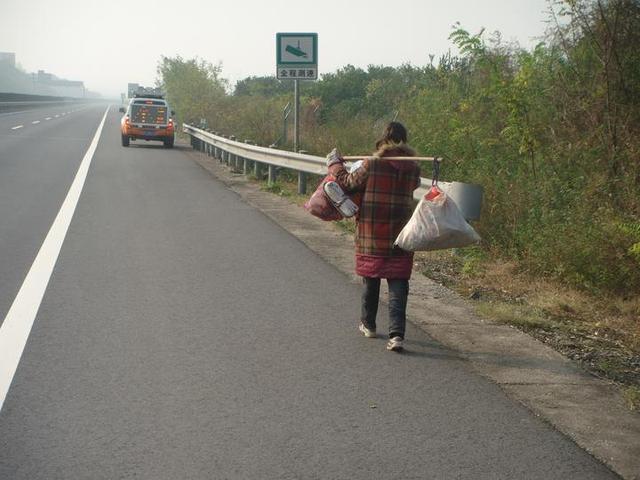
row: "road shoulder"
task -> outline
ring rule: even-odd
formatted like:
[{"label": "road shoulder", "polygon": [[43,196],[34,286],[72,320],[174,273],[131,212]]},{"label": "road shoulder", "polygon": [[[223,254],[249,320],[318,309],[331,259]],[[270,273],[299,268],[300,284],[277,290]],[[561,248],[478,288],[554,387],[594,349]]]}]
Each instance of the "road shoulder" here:
[{"label": "road shoulder", "polygon": [[[629,479],[640,479],[640,415],[628,410],[619,390],[615,385],[588,374],[571,361],[549,347],[513,327],[484,320],[478,317],[466,300],[450,290],[421,275],[415,274],[412,279],[408,313],[409,320],[437,341],[458,352],[480,374],[499,384],[509,397],[523,404],[623,477]],[[320,221],[286,199],[261,190],[259,185],[248,180],[245,176],[231,172],[227,166],[199,152],[191,151],[188,156],[238,194],[247,202],[264,213],[335,267],[350,277],[355,284],[360,280],[354,273],[353,246],[351,235],[344,232],[331,223]]]}]

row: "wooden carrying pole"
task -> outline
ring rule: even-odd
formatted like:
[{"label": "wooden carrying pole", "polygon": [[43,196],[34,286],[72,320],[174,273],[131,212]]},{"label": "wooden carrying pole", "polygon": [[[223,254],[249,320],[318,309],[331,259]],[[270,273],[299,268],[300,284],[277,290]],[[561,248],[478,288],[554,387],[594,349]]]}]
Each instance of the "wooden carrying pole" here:
[{"label": "wooden carrying pole", "polygon": [[341,158],[347,161],[366,160],[364,159],[373,160],[381,160],[379,159],[398,161],[433,161],[438,160],[436,161],[442,162],[442,158],[436,157],[398,156],[400,157],[382,157],[367,155],[369,156],[345,156]]}]

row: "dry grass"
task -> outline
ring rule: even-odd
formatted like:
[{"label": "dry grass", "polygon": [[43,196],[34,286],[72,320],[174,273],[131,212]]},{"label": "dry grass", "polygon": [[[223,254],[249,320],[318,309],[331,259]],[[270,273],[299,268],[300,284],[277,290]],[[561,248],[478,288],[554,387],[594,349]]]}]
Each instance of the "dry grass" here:
[{"label": "dry grass", "polygon": [[583,330],[597,337],[607,338],[625,345],[632,351],[640,355],[640,298],[600,297],[571,288],[549,279],[534,277],[519,271],[515,263],[488,258],[466,257],[464,253],[456,255],[449,251],[421,253],[416,257],[422,266],[423,273],[445,283],[454,284],[459,292],[477,298],[512,304],[526,305],[527,309],[538,311],[550,318],[578,322]]},{"label": "dry grass", "polygon": [[495,321],[520,327],[526,330],[540,328],[544,328],[548,329],[557,328],[557,324],[547,317],[543,312],[538,309],[523,305],[516,305],[508,303],[498,302],[479,301],[476,308],[478,313],[483,317],[490,318]]},{"label": "dry grass", "polygon": [[579,362],[592,373],[625,385],[625,398],[631,409],[640,409],[640,298],[600,297],[577,290],[550,279],[534,277],[518,270],[517,265],[512,262],[502,261],[479,249],[465,249],[457,252],[447,251],[421,253],[416,256],[416,261],[423,274],[455,290],[462,295],[475,300],[478,314],[493,321],[497,321],[512,325],[525,331],[569,357]]},{"label": "dry grass", "polygon": [[627,387],[624,391],[624,397],[630,410],[636,410],[640,409],[640,387],[633,386]]},{"label": "dry grass", "polygon": [[629,299],[610,297],[598,297],[571,288],[548,279],[535,278],[519,272],[513,263],[494,261],[484,261],[482,271],[475,276],[464,279],[465,283],[474,287],[500,291],[507,300],[517,300],[538,311],[565,324],[571,324],[585,334],[618,343],[632,352],[640,355],[640,298]]}]

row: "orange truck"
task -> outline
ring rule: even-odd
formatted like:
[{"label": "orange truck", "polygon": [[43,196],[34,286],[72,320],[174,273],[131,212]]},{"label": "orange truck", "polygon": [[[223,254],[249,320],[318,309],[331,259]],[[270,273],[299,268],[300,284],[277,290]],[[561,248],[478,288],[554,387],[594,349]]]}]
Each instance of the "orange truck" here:
[{"label": "orange truck", "polygon": [[175,130],[173,118],[174,112],[170,110],[167,101],[160,95],[146,94],[142,93],[135,96],[130,101],[127,107],[121,107],[120,110],[124,115],[121,120],[121,128],[122,146],[128,147],[131,140],[162,141],[165,147],[172,148],[174,144]]}]

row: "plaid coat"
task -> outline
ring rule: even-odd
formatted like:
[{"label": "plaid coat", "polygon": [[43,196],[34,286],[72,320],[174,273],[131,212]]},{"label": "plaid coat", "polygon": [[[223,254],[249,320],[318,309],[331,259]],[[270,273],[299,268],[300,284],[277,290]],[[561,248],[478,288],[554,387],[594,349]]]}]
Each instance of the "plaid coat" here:
[{"label": "plaid coat", "polygon": [[420,185],[420,170],[417,162],[384,160],[384,156],[414,156],[415,152],[405,144],[398,145],[384,145],[376,154],[381,160],[365,160],[362,166],[353,173],[349,173],[342,164],[335,164],[328,169],[347,192],[364,191],[357,220],[357,230],[355,239],[356,249],[356,273],[362,276],[381,278],[410,278],[414,253],[405,251],[393,245],[396,238],[411,216],[413,209],[413,191]]}]

